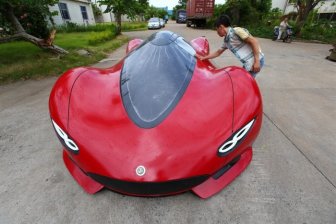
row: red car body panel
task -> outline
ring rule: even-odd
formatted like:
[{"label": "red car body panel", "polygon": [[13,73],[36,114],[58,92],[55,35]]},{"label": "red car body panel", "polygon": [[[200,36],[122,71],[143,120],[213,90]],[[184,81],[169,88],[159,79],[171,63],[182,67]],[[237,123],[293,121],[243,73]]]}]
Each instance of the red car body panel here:
[{"label": "red car body panel", "polygon": [[231,167],[229,171],[225,173],[218,179],[211,177],[206,181],[199,185],[193,188],[192,187],[192,191],[200,197],[204,199],[208,198],[222,190],[225,187],[230,183],[243,171],[244,171],[251,161],[252,157],[252,148],[248,148],[248,149],[244,151],[241,155],[241,157],[237,163],[233,166]]},{"label": "red car body panel", "polygon": [[87,193],[92,194],[93,194],[103,189],[104,185],[101,184],[95,181],[84,173],[70,158],[67,153],[66,150],[63,150],[63,159],[64,163],[71,174],[77,182]]},{"label": "red car body panel", "polygon": [[[65,73],[56,83],[50,95],[49,105],[51,118],[58,126],[53,125],[64,147],[64,161],[69,171],[86,192],[92,194],[105,187],[121,193],[140,196],[152,196],[169,195],[191,190],[204,199],[209,197],[221,190],[245,169],[252,159],[252,145],[259,132],[262,121],[262,104],[260,92],[254,79],[243,69],[236,67],[229,67],[222,69],[217,69],[208,61],[196,61],[191,80],[181,98],[171,112],[157,126],[150,128],[142,128],[132,120],[125,108],[121,94],[121,73],[125,62],[125,58],[110,69],[79,68]],[[197,38],[190,43],[198,53],[206,55],[209,51],[209,45],[205,38]],[[236,145],[231,151],[224,155],[218,155],[219,147],[231,137]],[[130,42],[126,52],[131,53],[141,44],[141,40],[137,39]],[[79,153],[74,153],[66,148],[73,143],[79,148]],[[145,173],[141,176],[136,170],[140,166],[145,168]],[[223,168],[228,169],[225,173],[218,176],[218,172]],[[253,125],[239,132],[248,122]],[[160,191],[161,186],[168,189]],[[216,180],[211,176],[217,175]],[[132,190],[137,187],[141,190]]]}]

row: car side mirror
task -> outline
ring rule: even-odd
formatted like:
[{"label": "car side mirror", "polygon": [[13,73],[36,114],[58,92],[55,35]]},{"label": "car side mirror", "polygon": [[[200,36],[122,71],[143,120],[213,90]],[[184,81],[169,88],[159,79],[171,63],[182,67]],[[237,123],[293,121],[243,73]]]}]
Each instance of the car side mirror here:
[{"label": "car side mirror", "polygon": [[126,50],[126,54],[127,54],[133,50],[140,45],[143,41],[142,39],[134,39],[130,41],[129,40]]},{"label": "car side mirror", "polygon": [[195,49],[196,53],[202,56],[204,56],[208,55],[210,50],[209,48],[209,44],[208,40],[204,37],[200,37],[193,39],[190,43],[193,48]]}]

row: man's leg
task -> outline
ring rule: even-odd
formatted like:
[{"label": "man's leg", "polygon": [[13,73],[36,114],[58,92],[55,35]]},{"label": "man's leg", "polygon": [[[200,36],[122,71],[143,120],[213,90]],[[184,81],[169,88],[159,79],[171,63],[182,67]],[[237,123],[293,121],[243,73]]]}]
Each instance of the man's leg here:
[{"label": "man's leg", "polygon": [[283,31],[282,29],[279,29],[279,33],[277,39],[278,40],[280,40],[282,35]]}]

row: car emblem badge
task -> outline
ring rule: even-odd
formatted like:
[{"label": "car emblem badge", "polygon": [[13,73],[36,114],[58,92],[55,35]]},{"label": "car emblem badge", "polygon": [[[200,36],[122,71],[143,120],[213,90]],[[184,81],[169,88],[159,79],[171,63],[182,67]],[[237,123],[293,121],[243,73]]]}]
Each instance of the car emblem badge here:
[{"label": "car emblem badge", "polygon": [[138,166],[136,169],[136,174],[139,176],[143,176],[146,172],[146,168],[143,166]]}]

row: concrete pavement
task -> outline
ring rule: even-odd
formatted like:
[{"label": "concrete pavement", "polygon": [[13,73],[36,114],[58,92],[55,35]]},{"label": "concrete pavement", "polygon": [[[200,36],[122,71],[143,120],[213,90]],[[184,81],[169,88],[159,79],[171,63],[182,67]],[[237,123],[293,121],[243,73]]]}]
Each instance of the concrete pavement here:
[{"label": "concrete pavement", "polygon": [[[0,224],[25,223],[168,223],[305,223],[336,223],[336,217],[336,128],[335,116],[336,112],[336,63],[323,59],[328,55],[329,45],[294,42],[290,44],[263,39],[259,39],[266,57],[266,64],[257,78],[264,100],[264,120],[261,133],[254,145],[254,156],[251,164],[244,173],[220,193],[207,200],[202,200],[189,193],[169,197],[153,198],[142,198],[125,196],[106,190],[102,191],[95,195],[87,195],[74,181],[63,164],[61,153],[61,147],[51,126],[48,111],[48,97],[52,86],[57,78],[50,78],[37,81],[26,81],[0,87]],[[220,46],[220,39],[214,31],[187,28],[182,24],[170,23],[164,28],[181,34],[188,40],[204,35],[209,39],[211,51]],[[94,67],[109,67],[125,55],[125,45],[111,54],[110,58]],[[239,63],[230,52],[225,52],[221,57],[214,60],[217,65],[224,66]],[[145,38],[155,31],[127,32],[131,38]]]}]

